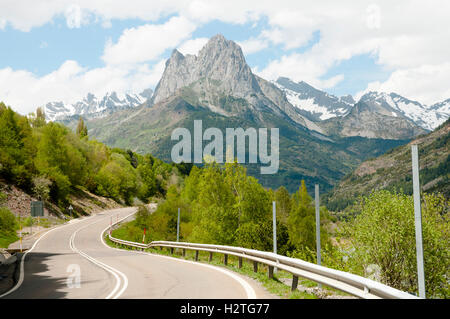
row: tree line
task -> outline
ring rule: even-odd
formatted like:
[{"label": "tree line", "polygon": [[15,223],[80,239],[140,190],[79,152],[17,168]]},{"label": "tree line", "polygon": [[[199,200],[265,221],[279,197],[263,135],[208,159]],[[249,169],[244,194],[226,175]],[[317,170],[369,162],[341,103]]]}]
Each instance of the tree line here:
[{"label": "tree line", "polygon": [[[263,188],[256,179],[246,174],[245,168],[236,163],[217,164],[208,162],[202,169],[194,167],[181,185],[169,187],[165,200],[159,203],[157,210],[152,214],[142,206],[139,210],[135,220],[116,230],[113,235],[117,237],[138,242],[142,241],[144,229],[146,229],[146,242],[157,240],[176,241],[178,207],[181,211],[180,241],[237,246],[265,251],[273,251],[272,201],[276,203],[277,250],[280,254],[316,263],[315,211],[314,200],[308,193],[305,183],[301,181],[297,191],[291,195],[283,186],[275,190]],[[417,294],[417,278],[414,221],[414,208],[412,196],[380,189],[359,200],[349,221],[340,221],[324,207],[320,207],[321,225],[321,252],[323,265],[374,279],[396,288]],[[448,201],[443,194],[424,194],[422,205],[424,259],[428,297],[448,298],[450,294],[450,266],[450,228],[448,208]]]},{"label": "tree line", "polygon": [[26,116],[20,115],[4,104],[0,102],[0,176],[6,183],[11,183],[43,200],[50,200],[61,208],[65,208],[68,203],[68,197],[77,188],[85,189],[98,195],[108,197],[124,204],[130,205],[137,199],[146,204],[153,196],[164,197],[171,183],[177,183],[182,179],[182,175],[189,172],[190,167],[185,165],[168,164],[156,158],[149,154],[141,155],[131,151],[117,148],[110,148],[103,144],[88,137],[88,130],[81,117],[75,133],[61,124],[53,122],[46,123],[44,111],[38,107],[37,112]]}]

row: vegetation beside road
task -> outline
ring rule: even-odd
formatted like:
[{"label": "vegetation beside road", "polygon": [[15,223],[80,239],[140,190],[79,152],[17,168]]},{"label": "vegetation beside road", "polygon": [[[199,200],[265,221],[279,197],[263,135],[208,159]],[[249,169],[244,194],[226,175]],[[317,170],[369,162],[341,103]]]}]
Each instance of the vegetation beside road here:
[{"label": "vegetation beside road", "polygon": [[[190,242],[236,246],[272,252],[272,201],[276,201],[277,213],[277,239],[278,253],[316,263],[315,214],[314,204],[303,182],[296,193],[290,195],[283,187],[275,191],[265,189],[252,177],[246,175],[245,169],[236,163],[228,163],[223,166],[210,162],[203,169],[193,168],[182,187],[169,187],[166,199],[159,204],[155,213],[151,214],[143,207],[137,212],[135,220],[124,225],[113,231],[113,236],[122,239],[141,242],[146,228],[145,243],[157,240],[176,241],[177,209],[181,208],[180,240]],[[340,221],[321,206],[321,223],[322,265],[372,278],[395,288],[417,294],[416,261],[413,200],[411,196],[400,193],[385,191],[377,191],[361,199],[349,221]],[[424,194],[422,203],[424,256],[427,293],[429,297],[448,298],[450,294],[449,278],[450,230],[448,200],[442,194]]]},{"label": "vegetation beside road", "polygon": [[[36,198],[57,205],[62,212],[67,212],[67,207],[71,204],[69,195],[76,195],[81,189],[100,196],[114,199],[116,202],[128,205],[134,204],[136,201],[146,203],[153,197],[163,197],[170,185],[180,183],[183,176],[189,172],[190,166],[186,165],[167,164],[149,154],[141,155],[129,150],[108,147],[98,141],[89,139],[85,125],[81,117],[75,133],[61,124],[52,122],[46,123],[44,113],[39,107],[36,112],[26,116],[20,115],[0,102],[0,180],[7,185],[15,185]],[[75,215],[84,213],[74,210]]]}]

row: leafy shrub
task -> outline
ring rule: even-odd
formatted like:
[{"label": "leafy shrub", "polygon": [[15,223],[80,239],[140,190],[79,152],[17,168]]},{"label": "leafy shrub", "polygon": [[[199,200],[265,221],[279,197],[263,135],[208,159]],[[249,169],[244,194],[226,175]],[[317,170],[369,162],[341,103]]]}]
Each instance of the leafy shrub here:
[{"label": "leafy shrub", "polygon": [[[407,195],[385,191],[378,191],[363,199],[361,214],[346,227],[348,234],[352,240],[352,245],[355,250],[351,257],[352,270],[359,274],[364,275],[367,267],[373,264],[381,268],[381,281],[390,286],[409,292],[417,292],[417,277],[414,211],[413,197]],[[422,224],[426,288],[427,296],[446,298],[450,297],[450,285],[448,279],[450,275],[449,259],[450,255],[450,227],[448,209],[448,201],[441,195],[424,194],[422,205]]]}]

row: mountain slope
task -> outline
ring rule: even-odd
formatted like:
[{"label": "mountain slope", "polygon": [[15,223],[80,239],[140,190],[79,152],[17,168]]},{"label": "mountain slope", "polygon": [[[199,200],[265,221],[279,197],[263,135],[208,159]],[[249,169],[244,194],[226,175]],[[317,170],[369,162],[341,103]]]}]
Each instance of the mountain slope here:
[{"label": "mountain slope", "polygon": [[305,179],[309,187],[318,182],[323,190],[327,190],[368,156],[376,156],[395,146],[405,143],[405,141],[366,139],[358,137],[331,139],[314,130],[317,125],[299,114],[296,108],[290,104],[283,92],[273,84],[253,74],[247,64],[239,46],[220,35],[212,38],[200,52],[198,56],[184,55],[175,50],[167,62],[165,71],[153,95],[152,102],[133,109],[122,110],[101,118],[88,120],[89,135],[112,146],[128,148],[140,153],[150,152],[169,162],[171,149],[177,142],[170,139],[171,132],[178,127],[184,127],[192,130],[194,120],[203,120],[203,130],[209,127],[215,127],[224,132],[227,127],[258,128],[269,128],[276,127],[280,129],[280,171],[274,175],[259,175],[259,166],[252,164],[246,165],[250,174],[257,177],[265,186],[275,188],[284,184],[291,192],[297,188],[300,179]]},{"label": "mountain slope", "polygon": [[351,95],[343,97],[337,97],[317,89],[302,81],[297,84],[288,78],[280,77],[273,83],[282,90],[285,94],[290,103],[302,111],[313,120],[318,121],[344,115],[349,112],[353,105],[356,103]]},{"label": "mountain slope", "polygon": [[412,194],[411,144],[418,144],[419,150],[420,175],[421,191],[438,191],[444,193],[448,198],[450,195],[450,185],[449,181],[450,175],[450,120],[448,120],[434,131],[426,135],[421,136],[407,144],[394,149],[379,157],[364,162],[353,172],[345,177],[333,191],[324,199],[329,209],[334,210],[340,210],[352,203],[360,195],[368,195],[372,190],[381,189],[392,189],[402,190],[408,194]]},{"label": "mountain slope", "polygon": [[[386,117],[388,125],[384,126],[389,130],[394,128],[399,125],[405,127],[405,120],[410,122],[410,127],[414,126],[418,126],[424,130],[416,129],[412,131],[409,137],[429,131],[434,129],[450,117],[450,99],[430,106],[424,105],[416,101],[410,100],[395,93],[368,92],[361,97],[359,101],[368,105],[370,111],[376,116],[380,114]],[[330,123],[336,123],[337,127],[336,126],[331,134],[340,134],[341,132],[337,129],[340,123],[345,125],[345,120],[340,120],[349,114],[356,102],[351,95],[338,97],[317,89],[302,81],[297,83],[287,78],[280,77],[274,84],[285,93],[288,101],[298,109],[301,114],[315,122],[320,126],[325,126],[324,132],[330,131]],[[342,132],[343,136],[361,135],[362,136],[375,136],[383,138],[383,135],[378,134],[381,128],[376,129],[369,134],[367,132],[362,134]],[[384,135],[390,138],[405,138],[404,132],[398,136],[391,134]],[[327,121],[331,119],[335,120]]]},{"label": "mountain slope", "polygon": [[[254,75],[247,63],[240,47],[234,42],[226,39],[220,34],[211,38],[205,46],[199,51],[198,56],[189,55],[185,56],[175,49],[166,64],[166,68],[155,90],[152,100],[154,104],[161,102],[175,94],[181,89],[188,87],[191,95],[195,95],[197,100],[193,103],[204,105],[214,112],[227,116],[237,116],[242,111],[246,112],[250,110],[257,118],[260,112],[271,111],[283,117],[287,115],[292,120],[308,128],[321,131],[319,127],[304,117],[288,101],[281,90],[264,80]],[[246,107],[237,106],[224,108],[223,104],[230,95],[235,99],[245,99]]]},{"label": "mountain slope", "polygon": [[360,101],[351,109],[349,113],[342,117],[336,117],[322,122],[321,126],[329,135],[346,136],[359,136],[371,138],[398,139],[407,139],[427,132],[412,121],[406,118],[399,116],[392,116],[392,111],[378,104],[370,104]]},{"label": "mountain slope", "polygon": [[409,119],[421,127],[429,131],[434,129],[447,120],[450,115],[450,112],[446,111],[444,106],[445,102],[439,103],[428,107],[416,101],[410,100],[395,93],[389,93],[369,92],[362,96],[360,100],[361,101],[375,108],[384,110],[387,114],[396,117],[403,117]]}]

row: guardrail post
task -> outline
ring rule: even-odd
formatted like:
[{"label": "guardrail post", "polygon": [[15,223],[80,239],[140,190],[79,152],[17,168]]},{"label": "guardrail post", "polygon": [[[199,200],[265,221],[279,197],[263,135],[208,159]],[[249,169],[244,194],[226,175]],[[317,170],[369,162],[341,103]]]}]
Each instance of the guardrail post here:
[{"label": "guardrail post", "polygon": [[210,252],[209,255],[209,261],[210,263],[213,259],[213,252]]},{"label": "guardrail post", "polygon": [[174,248],[172,246],[170,249],[170,253],[173,254],[174,250]]},{"label": "guardrail post", "polygon": [[242,259],[243,261],[242,257],[239,257],[238,260],[238,268],[242,268]]},{"label": "guardrail post", "polygon": [[224,254],[224,265],[227,265],[228,263],[228,255],[226,254]]},{"label": "guardrail post", "polygon": [[291,288],[291,291],[295,291],[297,289],[298,283],[298,276],[294,275],[293,276]]},{"label": "guardrail post", "polygon": [[268,275],[269,279],[273,279],[274,267],[272,266],[268,266]]},{"label": "guardrail post", "polygon": [[196,250],[195,255],[195,261],[198,261],[199,252],[200,251]]},{"label": "guardrail post", "polygon": [[253,261],[253,268],[254,272],[257,272],[258,270],[258,263],[255,261]]},{"label": "guardrail post", "polygon": [[185,257],[186,255],[186,249],[183,248],[182,252],[182,256]]}]

